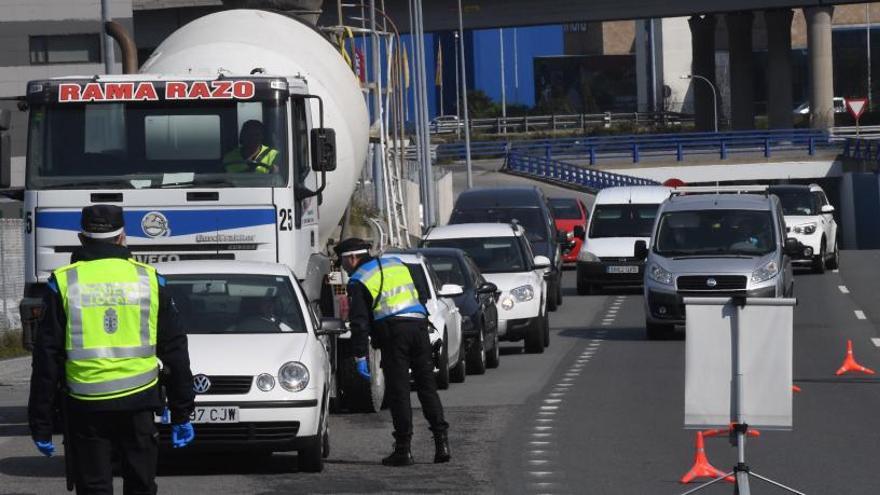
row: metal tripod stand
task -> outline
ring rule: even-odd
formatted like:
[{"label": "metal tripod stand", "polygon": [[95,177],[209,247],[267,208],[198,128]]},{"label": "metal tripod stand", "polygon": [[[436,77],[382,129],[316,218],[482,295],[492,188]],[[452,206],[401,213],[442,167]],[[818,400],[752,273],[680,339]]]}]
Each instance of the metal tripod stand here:
[{"label": "metal tripod stand", "polygon": [[731,319],[733,372],[732,381],[735,405],[735,423],[734,427],[738,457],[737,463],[732,470],[724,475],[685,492],[680,495],[690,495],[734,475],[735,483],[734,495],[750,495],[749,477],[753,477],[797,495],[806,495],[801,492],[752,471],[746,462],[745,453],[748,425],[744,422],[742,401],[743,397],[743,365],[740,351],[742,347],[742,338],[739,326],[741,310],[746,304],[760,306],[796,306],[796,299],[756,298],[736,297],[732,298],[684,298],[684,304],[730,304],[734,309]]}]

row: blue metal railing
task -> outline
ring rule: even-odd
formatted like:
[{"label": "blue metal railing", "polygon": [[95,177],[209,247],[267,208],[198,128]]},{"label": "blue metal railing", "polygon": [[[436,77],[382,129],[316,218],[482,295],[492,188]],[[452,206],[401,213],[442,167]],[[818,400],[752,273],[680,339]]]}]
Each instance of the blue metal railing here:
[{"label": "blue metal railing", "polygon": [[655,181],[583,167],[561,161],[519,152],[511,151],[506,156],[503,170],[510,173],[548,181],[571,187],[572,186],[593,191],[611,187],[641,185],[655,185],[660,184]]},{"label": "blue metal railing", "polygon": [[880,163],[880,139],[873,137],[853,137],[851,138],[846,138],[843,143],[843,150],[841,154],[845,157],[860,160],[867,162]]},{"label": "blue metal railing", "polygon": [[[789,129],[787,130],[735,131],[716,133],[684,133],[577,137],[515,141],[484,141],[471,143],[471,155],[475,158],[503,157],[509,151],[543,156],[547,158],[568,158],[588,161],[592,166],[604,160],[626,160],[637,164],[646,158],[664,158],[683,162],[687,156],[702,155],[716,155],[721,161],[736,153],[757,153],[768,159],[778,152],[799,152],[812,157],[818,149],[839,148],[842,144],[831,141],[826,131],[811,129]],[[438,159],[460,160],[464,158],[465,150],[463,143],[440,144],[437,150]]]}]

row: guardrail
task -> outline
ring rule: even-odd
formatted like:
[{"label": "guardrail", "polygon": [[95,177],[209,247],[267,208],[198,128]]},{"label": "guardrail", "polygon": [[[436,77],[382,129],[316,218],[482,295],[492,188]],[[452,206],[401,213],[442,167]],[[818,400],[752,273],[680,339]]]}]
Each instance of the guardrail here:
[{"label": "guardrail", "polygon": [[[693,155],[716,155],[721,160],[725,160],[733,153],[759,153],[768,159],[778,152],[800,151],[812,157],[819,149],[838,147],[841,143],[831,141],[828,134],[822,130],[808,129],[790,129],[788,130],[736,131],[717,133],[687,133],[599,136],[515,141],[482,141],[471,143],[471,155],[474,159],[504,157],[510,151],[532,154],[541,154],[547,158],[561,157],[588,160],[592,166],[603,160],[613,159],[619,161],[623,159],[637,164],[644,158],[666,158],[680,162]],[[464,158],[464,145],[460,143],[438,145],[437,153],[439,159],[460,160]]]},{"label": "guardrail", "polygon": [[862,126],[858,127],[854,126],[834,127],[829,130],[830,140],[833,141],[844,141],[849,138],[868,137],[880,137],[880,125],[874,125],[872,126]]},{"label": "guardrail", "polygon": [[[694,119],[693,115],[674,112],[607,112],[590,114],[547,115],[487,118],[479,118],[469,119],[471,132],[495,133],[568,130],[578,129],[585,130],[591,127],[602,127],[609,128],[616,124],[643,125],[651,126],[664,125],[680,125],[684,123],[692,123]],[[464,129],[463,121],[453,121],[432,122],[431,133],[440,134],[456,133]]]},{"label": "guardrail", "polygon": [[841,154],[846,157],[867,162],[871,162],[880,163],[880,136],[870,137],[846,138],[843,142],[843,150]]},{"label": "guardrail", "polygon": [[655,181],[583,167],[557,160],[518,152],[509,152],[506,157],[502,171],[535,179],[542,180],[564,186],[587,190],[592,192],[609,187],[644,185],[655,185],[660,184]]}]

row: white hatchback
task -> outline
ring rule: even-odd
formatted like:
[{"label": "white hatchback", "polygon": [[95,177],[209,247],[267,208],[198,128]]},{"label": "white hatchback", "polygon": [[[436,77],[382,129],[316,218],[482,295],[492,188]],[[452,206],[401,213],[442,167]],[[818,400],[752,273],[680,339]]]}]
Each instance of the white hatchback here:
[{"label": "white hatchback", "polygon": [[[167,280],[167,287],[179,311],[180,320],[188,335],[190,360],[196,394],[196,408],[191,420],[195,423],[196,439],[191,446],[196,449],[225,450],[297,451],[298,470],[310,472],[322,471],[324,458],[329,452],[328,397],[331,373],[326,336],[345,332],[342,321],[325,318],[319,321],[291,269],[279,264],[233,261],[183,261],[155,264],[157,269]],[[160,426],[160,433],[168,435],[168,427]]]},{"label": "white hatchback", "polygon": [[834,216],[835,209],[829,202],[822,188],[816,184],[808,185],[788,185],[770,186],[767,191],[778,196],[782,205],[787,232],[787,236],[797,239],[802,244],[802,252],[791,259],[794,264],[811,266],[814,272],[822,273],[827,269],[838,269],[839,263],[838,226]]},{"label": "white hatchback", "polygon": [[535,256],[523,228],[515,224],[489,223],[468,223],[436,227],[424,235],[422,247],[460,248],[473,258],[486,280],[496,285],[500,294],[497,305],[499,337],[503,340],[512,341],[524,340],[525,352],[541,353],[549,343],[549,325],[547,309],[547,279],[550,275],[550,260],[544,256]]}]

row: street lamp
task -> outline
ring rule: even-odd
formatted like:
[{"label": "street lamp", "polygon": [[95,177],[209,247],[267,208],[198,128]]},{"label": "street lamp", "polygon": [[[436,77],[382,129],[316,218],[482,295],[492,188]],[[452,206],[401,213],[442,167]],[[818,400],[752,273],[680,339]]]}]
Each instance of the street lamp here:
[{"label": "street lamp", "polygon": [[687,74],[680,77],[682,79],[698,79],[703,81],[707,83],[710,87],[712,91],[713,99],[713,105],[714,127],[715,133],[718,133],[718,119],[717,110],[718,106],[717,101],[717,93],[714,84],[707,78],[703,76],[691,74]]}]

